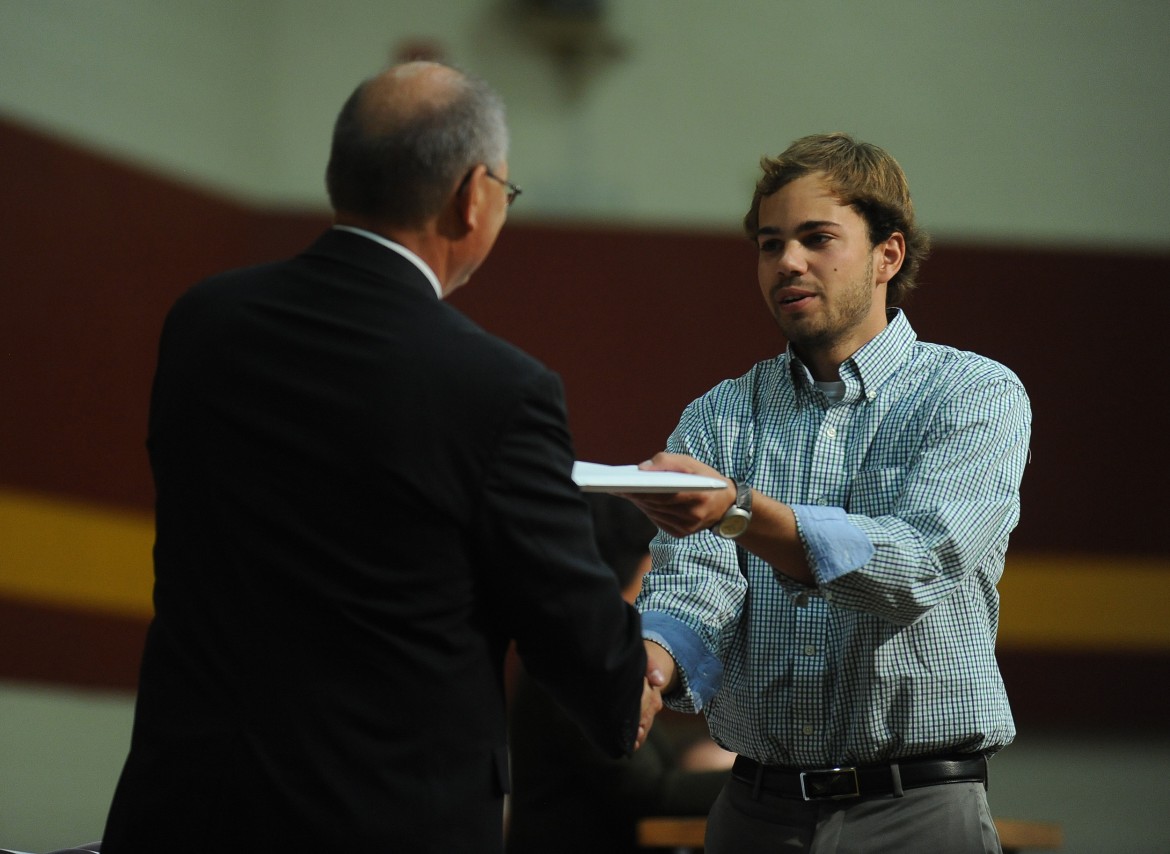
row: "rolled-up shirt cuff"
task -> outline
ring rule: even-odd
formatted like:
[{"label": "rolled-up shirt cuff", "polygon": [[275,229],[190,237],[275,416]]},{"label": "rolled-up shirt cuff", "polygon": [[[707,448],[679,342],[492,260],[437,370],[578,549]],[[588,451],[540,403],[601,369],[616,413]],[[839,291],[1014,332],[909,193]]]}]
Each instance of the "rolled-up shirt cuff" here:
[{"label": "rolled-up shirt cuff", "polygon": [[719,689],[722,679],[722,666],[720,661],[710,653],[700,637],[686,624],[664,612],[648,611],[642,614],[642,631],[643,637],[661,645],[672,655],[680,671],[679,676],[685,691],[691,698],[696,711],[700,711]]},{"label": "rolled-up shirt cuff", "polygon": [[843,508],[817,505],[790,505],[796,517],[798,528],[812,562],[812,570],[820,584],[827,584],[865,565],[875,554],[874,546],[866,534],[850,522]]}]

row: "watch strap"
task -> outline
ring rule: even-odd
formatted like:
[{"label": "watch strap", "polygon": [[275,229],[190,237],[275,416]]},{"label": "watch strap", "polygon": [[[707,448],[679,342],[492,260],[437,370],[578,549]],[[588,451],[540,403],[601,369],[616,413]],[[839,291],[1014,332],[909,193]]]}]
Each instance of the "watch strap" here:
[{"label": "watch strap", "polygon": [[751,520],[751,486],[729,478],[730,484],[735,488],[736,494],[735,500],[718,522],[713,526],[713,530],[716,535],[726,539],[736,539],[745,531]]}]

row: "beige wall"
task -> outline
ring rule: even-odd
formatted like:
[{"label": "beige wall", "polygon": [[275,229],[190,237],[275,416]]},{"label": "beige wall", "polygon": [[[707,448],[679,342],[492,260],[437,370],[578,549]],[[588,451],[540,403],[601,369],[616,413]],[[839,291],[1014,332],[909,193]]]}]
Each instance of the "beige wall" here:
[{"label": "beige wall", "polygon": [[340,0],[326,4],[304,0],[104,0],[0,0],[0,112],[78,137],[177,175],[255,200],[302,207],[323,205],[321,172],[330,123],[344,94],[409,40],[434,39],[449,59],[491,78],[509,101],[514,134],[513,173],[527,191],[516,217],[565,217],[734,229],[759,158],[804,133],[842,128],[887,146],[904,163],[926,224],[943,237],[1123,247],[1170,247],[1170,194],[1159,192],[1169,171],[1170,4],[1157,0],[1001,0],[925,2],[918,0],[611,0],[601,28],[620,56],[590,55],[574,88],[517,0]]}]

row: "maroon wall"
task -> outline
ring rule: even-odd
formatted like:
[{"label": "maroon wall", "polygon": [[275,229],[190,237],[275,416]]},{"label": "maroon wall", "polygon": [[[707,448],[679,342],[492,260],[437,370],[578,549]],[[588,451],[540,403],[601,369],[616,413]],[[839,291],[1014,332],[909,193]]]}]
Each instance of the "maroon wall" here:
[{"label": "maroon wall", "polygon": [[[0,486],[149,510],[151,491],[143,444],[156,337],[166,308],[184,288],[210,272],[294,253],[329,223],[324,213],[280,214],[243,207],[0,121],[0,181],[6,202],[0,209],[0,407]],[[922,288],[906,308],[921,337],[979,351],[1013,367],[1029,388],[1034,408],[1033,461],[1025,474],[1023,521],[1012,541],[1015,551],[1167,556],[1159,520],[1168,517],[1164,348],[1164,318],[1170,315],[1170,255],[967,245],[942,242],[922,270]],[[451,301],[485,326],[541,358],[563,376],[579,457],[607,463],[637,462],[660,448],[684,405],[721,378],[737,375],[783,346],[756,290],[752,247],[738,235],[591,226],[541,226],[514,220],[504,231],[490,260]],[[21,626],[52,625],[56,634],[119,639],[109,682],[127,684],[126,644],[134,645],[142,627],[1,601],[0,675],[70,677],[59,667],[31,662]],[[1095,667],[1107,680],[1167,676],[1166,656],[1126,657],[1124,668],[1107,655]],[[1049,658],[1022,656],[1004,666],[1021,684],[1061,678]]]}]

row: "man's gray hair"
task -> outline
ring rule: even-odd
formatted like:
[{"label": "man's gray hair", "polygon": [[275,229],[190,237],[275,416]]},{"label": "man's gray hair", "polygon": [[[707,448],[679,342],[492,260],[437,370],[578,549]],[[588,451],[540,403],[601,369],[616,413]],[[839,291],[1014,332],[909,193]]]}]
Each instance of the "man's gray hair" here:
[{"label": "man's gray hair", "polygon": [[415,228],[437,215],[465,176],[477,163],[498,169],[507,159],[509,141],[503,100],[485,81],[461,72],[453,72],[437,98],[421,102],[375,100],[370,92],[377,77],[362,82],[346,101],[336,121],[325,182],[333,208],[395,226]]}]

